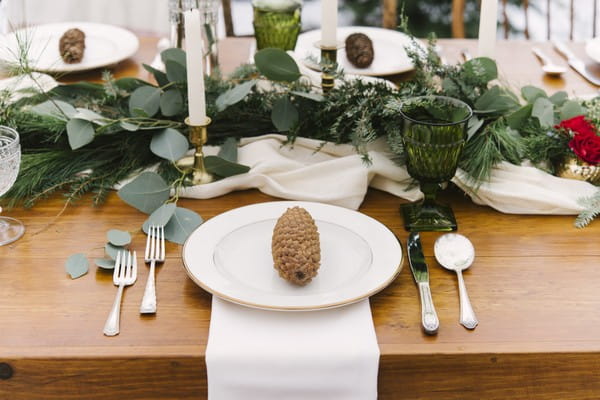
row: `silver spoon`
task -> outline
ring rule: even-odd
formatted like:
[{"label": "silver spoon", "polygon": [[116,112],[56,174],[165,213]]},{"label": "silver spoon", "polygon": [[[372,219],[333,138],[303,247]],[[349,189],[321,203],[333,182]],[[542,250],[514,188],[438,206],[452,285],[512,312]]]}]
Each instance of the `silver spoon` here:
[{"label": "silver spoon", "polygon": [[532,51],[541,62],[542,64],[542,69],[547,75],[552,76],[558,77],[562,75],[562,74],[566,72],[566,67],[559,65],[555,64],[550,58],[537,47],[533,47]]},{"label": "silver spoon", "polygon": [[474,262],[475,252],[472,243],[463,235],[452,233],[441,235],[434,244],[434,251],[437,261],[445,268],[456,272],[458,278],[460,305],[460,323],[468,329],[473,329],[477,326],[478,322],[470,302],[462,274],[462,271],[468,268]]}]

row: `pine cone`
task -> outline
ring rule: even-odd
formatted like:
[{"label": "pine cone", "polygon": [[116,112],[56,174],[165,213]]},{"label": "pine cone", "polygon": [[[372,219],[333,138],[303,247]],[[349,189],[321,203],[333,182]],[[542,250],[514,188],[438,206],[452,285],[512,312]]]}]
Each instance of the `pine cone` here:
[{"label": "pine cone", "polygon": [[60,39],[59,44],[59,51],[62,58],[66,63],[77,63],[82,61],[85,48],[85,36],[84,32],[76,28],[70,29],[65,32]]},{"label": "pine cone", "polygon": [[353,33],[346,38],[345,45],[347,58],[352,64],[358,68],[367,68],[372,64],[374,57],[374,50],[372,41],[368,36],[362,33]]},{"label": "pine cone", "polygon": [[308,283],[317,275],[320,264],[320,246],[318,229],[311,215],[304,209],[300,207],[294,207],[288,209],[278,220],[273,231],[272,244],[272,252],[274,267],[282,278],[299,285],[304,285]]}]

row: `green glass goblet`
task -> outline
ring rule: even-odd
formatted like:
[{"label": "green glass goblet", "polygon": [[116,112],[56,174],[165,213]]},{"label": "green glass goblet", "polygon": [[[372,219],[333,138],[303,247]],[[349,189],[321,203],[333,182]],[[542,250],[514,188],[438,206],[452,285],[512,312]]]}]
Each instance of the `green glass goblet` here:
[{"label": "green glass goblet", "polygon": [[266,48],[279,48],[285,50],[294,50],[298,36],[301,29],[301,8],[302,4],[301,0],[253,0],[253,23],[257,45],[257,51]]},{"label": "green glass goblet", "polygon": [[461,154],[467,138],[467,124],[472,115],[471,107],[459,100],[441,96],[424,96],[409,99],[402,104],[400,111],[403,121],[403,131],[402,136],[406,159],[406,166],[410,175],[419,182],[425,198],[420,202],[401,205],[405,228],[409,231],[453,231],[457,229],[457,224],[451,207],[436,202],[436,196],[441,184],[450,180],[455,174]]}]

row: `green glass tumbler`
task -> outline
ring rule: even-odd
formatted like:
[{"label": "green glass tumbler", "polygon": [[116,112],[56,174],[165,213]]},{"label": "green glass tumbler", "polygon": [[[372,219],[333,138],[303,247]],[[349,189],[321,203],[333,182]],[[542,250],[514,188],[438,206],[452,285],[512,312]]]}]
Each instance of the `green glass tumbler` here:
[{"label": "green glass tumbler", "polygon": [[285,50],[294,50],[297,39],[301,29],[301,10],[302,4],[300,0],[253,0],[253,24],[257,46],[257,50],[268,48],[279,48]]},{"label": "green glass tumbler", "polygon": [[450,180],[455,174],[467,137],[467,124],[472,115],[472,109],[465,103],[456,99],[440,96],[424,96],[409,99],[403,103],[400,110],[403,126],[403,142],[406,158],[406,166],[410,175],[419,182],[425,199],[417,203],[402,204],[401,209],[404,220],[405,229],[409,231],[457,231],[457,223],[451,207],[436,202],[436,196],[441,184]]}]

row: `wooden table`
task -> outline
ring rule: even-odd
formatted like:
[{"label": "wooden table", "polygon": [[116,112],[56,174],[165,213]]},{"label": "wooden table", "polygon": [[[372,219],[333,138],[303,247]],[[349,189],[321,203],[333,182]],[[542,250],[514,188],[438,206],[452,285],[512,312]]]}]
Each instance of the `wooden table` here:
[{"label": "wooden table", "polygon": [[[406,260],[400,276],[388,288],[370,299],[381,352],[379,386],[380,399],[519,399],[600,399],[600,254],[598,244],[600,221],[580,231],[573,227],[573,216],[530,216],[508,215],[475,205],[461,193],[451,191],[442,195],[451,202],[459,222],[459,231],[473,241],[477,255],[474,266],[464,275],[480,325],[470,332],[458,324],[459,305],[455,275],[438,267],[431,253],[437,233],[423,233],[423,246],[430,266],[432,290],[441,325],[438,336],[425,336],[420,329],[420,302]],[[114,194],[103,207],[93,208],[85,198],[56,218],[62,207],[61,197],[50,199],[29,210],[11,210],[9,214],[22,220],[28,229],[25,237],[0,251],[0,399],[197,399],[206,397],[205,353],[210,315],[210,295],[195,285],[186,275],[181,263],[181,247],[168,243],[166,263],[157,270],[159,313],[155,316],[139,316],[138,309],[148,269],[141,267],[137,284],[124,292],[121,335],[107,339],[101,332],[115,293],[110,273],[92,268],[86,276],[73,281],[65,274],[64,263],[69,254],[84,252],[89,258],[102,257],[106,231],[112,228],[134,231],[133,248],[143,251],[145,240],[139,229],[146,216],[121,202]],[[530,83],[580,94],[594,90],[570,71],[562,81],[543,78],[527,42],[498,43],[498,60],[505,79],[515,85]],[[398,210],[401,199],[379,191],[370,190],[360,210],[384,223],[405,242],[406,236]],[[275,200],[252,189],[209,200],[181,200],[181,205],[195,210],[207,219],[237,206]],[[142,50],[132,59],[116,67],[115,74],[148,77],[138,64],[153,59],[155,39],[142,39]],[[248,39],[226,39],[221,52],[227,70],[246,54]],[[474,48],[474,41],[440,41],[449,59],[456,59],[462,47]],[[90,73],[69,79],[97,79],[100,73]]]}]

